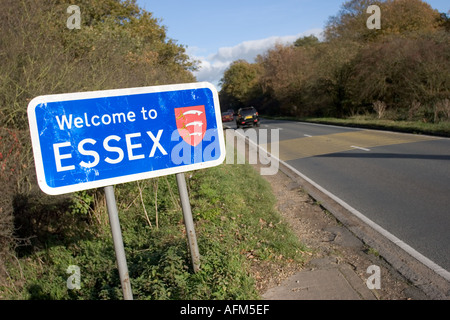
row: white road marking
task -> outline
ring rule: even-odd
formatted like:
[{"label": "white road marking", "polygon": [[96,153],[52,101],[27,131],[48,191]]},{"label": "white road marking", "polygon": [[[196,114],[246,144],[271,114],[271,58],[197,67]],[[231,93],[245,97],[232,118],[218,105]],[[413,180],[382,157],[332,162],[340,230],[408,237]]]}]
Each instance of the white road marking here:
[{"label": "white road marking", "polygon": [[366,148],[355,146],[351,146],[351,148],[360,149],[358,150],[368,151],[368,152],[372,150]]}]

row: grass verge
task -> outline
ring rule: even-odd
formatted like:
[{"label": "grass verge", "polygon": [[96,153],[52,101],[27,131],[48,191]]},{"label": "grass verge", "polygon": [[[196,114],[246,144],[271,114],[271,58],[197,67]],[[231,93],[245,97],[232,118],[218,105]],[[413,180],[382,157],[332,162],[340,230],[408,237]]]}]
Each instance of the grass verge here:
[{"label": "grass verge", "polygon": [[324,124],[337,125],[381,130],[385,130],[408,133],[419,134],[424,134],[437,136],[450,137],[450,122],[446,122],[432,123],[420,121],[405,121],[381,119],[374,119],[373,117],[359,116],[353,116],[355,117],[341,118],[333,118],[329,117],[319,118],[305,118],[283,117],[266,117],[271,119],[286,120],[299,121]]},{"label": "grass verge", "polygon": [[[183,220],[174,175],[116,186],[116,194],[128,265],[134,298],[142,300],[178,299],[182,300],[199,299],[259,299],[254,280],[251,270],[252,263],[269,262],[281,265],[294,262],[301,264],[304,248],[275,209],[275,200],[270,185],[249,165],[223,165],[186,174],[201,259],[201,271],[192,273]],[[8,265],[8,280],[0,286],[0,299],[122,299],[122,294],[104,200],[98,190],[95,194],[79,193],[63,215],[76,219],[77,223],[67,224],[70,219],[61,219],[67,223],[59,228],[49,228],[45,234],[40,234],[39,245],[17,252],[17,258]],[[80,289],[67,289],[67,279],[72,276],[66,272],[70,265],[78,266],[80,270]]]}]

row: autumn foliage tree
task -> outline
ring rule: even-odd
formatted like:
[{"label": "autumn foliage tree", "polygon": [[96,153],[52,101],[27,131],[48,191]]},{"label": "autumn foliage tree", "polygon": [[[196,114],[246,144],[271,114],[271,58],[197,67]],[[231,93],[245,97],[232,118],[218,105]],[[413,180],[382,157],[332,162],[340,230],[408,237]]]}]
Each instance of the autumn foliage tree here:
[{"label": "autumn foliage tree", "polygon": [[258,95],[259,91],[258,85],[259,69],[259,65],[251,64],[243,60],[239,60],[232,63],[228,69],[224,74],[222,81],[221,100],[224,101],[228,108],[236,110],[239,108],[251,103],[252,98]]},{"label": "autumn foliage tree", "polygon": [[[396,37],[368,45],[359,52],[353,63],[351,78],[349,85],[353,100],[358,105],[366,105],[378,100],[386,102],[392,110],[395,110],[398,119],[406,120],[409,109],[414,101],[418,101],[432,111],[435,104],[444,99],[448,98],[450,93],[450,61],[448,36],[430,34],[422,37]],[[422,118],[427,115],[423,114]]]},{"label": "autumn foliage tree", "polygon": [[194,80],[191,72],[196,66],[185,53],[185,48],[166,36],[166,31],[152,14],[141,9],[132,1],[106,0],[81,0],[76,2],[81,11],[81,29],[67,29],[66,22],[69,16],[66,10],[72,2],[64,0],[41,0],[25,1],[1,0],[0,25],[2,32],[0,38],[0,50],[2,61],[0,68],[0,109],[2,126],[11,126],[22,129],[27,128],[26,111],[27,101],[35,96],[45,94],[94,90],[190,81]]},{"label": "autumn foliage tree", "polygon": [[[313,36],[300,38],[291,45],[278,45],[259,56],[253,64],[259,71],[257,81],[264,97],[257,107],[262,111],[270,114],[291,115],[302,117],[313,116],[333,116],[342,117],[363,113],[374,113],[373,104],[378,101],[386,105],[384,115],[396,120],[413,119],[431,122],[445,120],[443,116],[435,117],[436,111],[442,109],[450,97],[450,37],[448,25],[449,18],[447,14],[440,13],[422,0],[387,0],[381,1],[351,0],[344,3],[337,15],[329,18],[323,34],[323,41],[316,41]],[[379,5],[381,12],[381,29],[369,29],[366,24],[371,14],[366,11],[370,5]],[[223,87],[233,86],[229,79],[224,78]]]},{"label": "autumn foliage tree", "polygon": [[[0,181],[2,185],[2,196],[0,200],[0,283],[4,273],[3,262],[11,258],[10,249],[14,247],[14,224],[13,213],[19,205],[24,208],[21,212],[29,216],[21,218],[30,222],[45,219],[60,211],[38,190],[28,129],[27,106],[31,99],[40,95],[167,84],[196,81],[191,71],[196,70],[196,63],[186,54],[185,47],[168,38],[165,29],[153,15],[137,6],[136,1],[104,0],[76,0],[81,12],[80,29],[68,29],[67,22],[68,17],[67,8],[75,2],[66,0],[32,0],[28,1],[0,0]],[[38,205],[50,208],[41,212],[42,216],[29,208]]]}]

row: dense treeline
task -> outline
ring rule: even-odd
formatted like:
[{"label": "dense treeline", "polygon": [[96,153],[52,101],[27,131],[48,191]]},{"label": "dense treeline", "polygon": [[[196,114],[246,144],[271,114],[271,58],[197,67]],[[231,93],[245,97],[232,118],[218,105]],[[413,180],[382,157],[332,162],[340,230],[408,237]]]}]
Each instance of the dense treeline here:
[{"label": "dense treeline", "polygon": [[185,53],[185,49],[166,37],[166,31],[151,14],[139,8],[133,1],[105,0],[81,0],[76,3],[81,9],[81,28],[71,30],[65,25],[70,15],[66,10],[72,2],[63,0],[42,0],[24,1],[2,0],[0,16],[0,51],[2,61],[0,65],[0,98],[1,126],[20,129],[27,128],[26,108],[28,99],[45,94],[85,91],[188,81],[194,81],[191,71],[195,66]]},{"label": "dense treeline", "polygon": [[[66,197],[47,197],[38,189],[28,129],[27,106],[31,99],[40,95],[188,82],[196,81],[191,71],[196,70],[196,62],[191,60],[185,52],[185,48],[166,36],[166,30],[152,14],[138,7],[134,1],[106,0],[79,0],[75,2],[66,0],[34,0],[28,1],[0,0],[0,183],[2,187],[0,203],[0,286],[7,272],[3,263],[15,258],[14,250],[18,243],[39,245],[42,240],[39,235],[44,233],[56,235],[66,227],[62,224],[77,224],[76,220],[69,222],[63,218],[67,212],[81,209],[88,212],[94,198],[92,194],[85,193]],[[72,14],[66,8],[75,3],[80,8],[81,28],[68,29],[67,21]]]},{"label": "dense treeline", "polygon": [[[291,45],[278,45],[257,57],[253,64],[242,60],[235,61],[225,72],[221,82],[221,102],[224,109],[254,105],[264,114],[303,117],[320,116],[344,117],[359,114],[372,114],[376,117],[397,120],[415,120],[429,122],[450,121],[450,20],[448,14],[440,13],[421,0],[388,0],[384,1],[352,0],[344,3],[339,13],[328,20],[323,34],[324,40],[320,41],[314,36],[301,38]],[[381,8],[381,29],[368,29],[367,21],[371,15],[366,8],[375,4]]]}]

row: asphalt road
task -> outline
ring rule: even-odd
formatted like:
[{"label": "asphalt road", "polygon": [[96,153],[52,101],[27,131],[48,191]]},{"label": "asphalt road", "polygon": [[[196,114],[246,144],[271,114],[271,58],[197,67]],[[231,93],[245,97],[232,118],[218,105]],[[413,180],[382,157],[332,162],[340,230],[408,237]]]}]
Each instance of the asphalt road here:
[{"label": "asphalt road", "polygon": [[[379,131],[285,121],[268,120],[262,119],[260,129],[280,129],[279,158],[287,163],[347,203],[386,230],[444,269],[450,272],[450,139],[435,137]],[[270,152],[271,148],[270,144],[264,147]],[[234,123],[225,123],[234,129]]]}]

